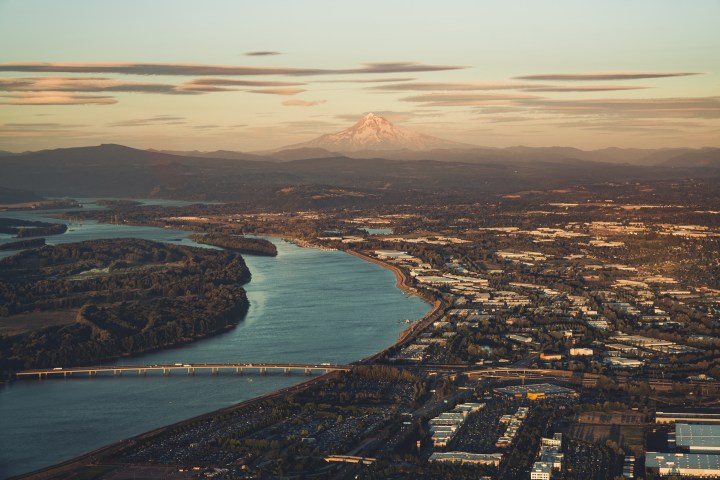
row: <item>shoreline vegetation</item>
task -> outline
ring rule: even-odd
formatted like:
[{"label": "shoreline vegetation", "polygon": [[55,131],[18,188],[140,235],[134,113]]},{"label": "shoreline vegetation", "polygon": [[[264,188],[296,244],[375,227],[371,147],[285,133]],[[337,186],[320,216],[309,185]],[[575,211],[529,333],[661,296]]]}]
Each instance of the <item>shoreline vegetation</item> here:
[{"label": "shoreline vegetation", "polygon": [[[230,406],[192,417],[115,442],[64,462],[11,478],[18,479],[47,480],[61,478],[86,466],[101,465],[103,460],[113,455],[119,454],[143,441],[149,440],[173,430],[196,422],[232,413],[252,405],[298,393],[307,390],[317,383],[329,381],[338,376],[337,372],[330,372],[295,385],[272,391]],[[431,306],[424,316],[411,324],[399,334],[398,339],[388,347],[367,357],[353,363],[358,366],[372,362],[392,351],[401,348],[427,327],[441,317],[448,304],[441,298],[431,298],[416,289],[408,282],[409,278],[405,272],[396,266],[353,250],[344,250],[349,254],[366,261],[374,263],[393,272],[396,278],[396,287],[406,293],[420,298]],[[284,235],[264,235],[264,236],[280,238],[295,244],[292,239]]]},{"label": "shoreline vegetation", "polygon": [[241,256],[233,252],[175,245],[136,239],[86,241],[27,250],[0,261],[0,318],[7,327],[21,317],[25,322],[51,311],[66,314],[66,321],[19,333],[0,337],[0,374],[7,377],[14,371],[30,368],[65,367],[90,364],[174,346],[224,331],[237,325],[247,312],[250,303],[241,285],[250,281],[250,273]]},{"label": "shoreline vegetation", "polygon": [[36,248],[44,246],[46,242],[45,238],[42,237],[38,238],[37,237],[24,240],[15,241],[6,243],[0,244],[0,251],[5,250],[16,250]]},{"label": "shoreline vegetation", "polygon": [[7,218],[0,218],[0,233],[13,234],[18,238],[39,237],[62,234],[66,232],[68,228],[66,224],[62,223],[53,223]]},{"label": "shoreline vegetation", "polygon": [[199,234],[195,233],[187,237],[194,242],[223,248],[241,253],[277,257],[277,248],[270,241],[258,238],[250,238],[239,236],[217,233]]}]

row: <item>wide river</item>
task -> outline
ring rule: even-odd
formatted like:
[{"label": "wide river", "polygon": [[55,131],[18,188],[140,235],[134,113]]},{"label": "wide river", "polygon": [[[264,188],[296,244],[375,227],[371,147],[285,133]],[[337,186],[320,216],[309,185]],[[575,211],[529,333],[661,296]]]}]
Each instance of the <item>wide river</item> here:
[{"label": "wide river", "polygon": [[[342,252],[300,248],[280,240],[272,239],[278,249],[278,257],[244,256],[253,280],[245,285],[252,306],[243,321],[232,331],[176,348],[138,356],[117,362],[124,364],[151,364],[217,362],[257,362],[346,363],[365,357],[391,344],[405,327],[403,319],[420,319],[430,307],[417,297],[409,297],[395,287],[396,277],[390,271]],[[17,381],[0,387],[0,479],[60,462],[110,443],[164,425],[240,402],[273,390],[301,382],[304,376],[254,375],[236,376],[230,373],[213,376],[204,373],[191,377],[184,375],[138,377],[127,374],[119,378],[107,377]],[[62,235],[47,237],[48,243],[61,243],[103,238],[141,238],[173,243],[194,244],[186,238],[189,232],[149,227],[98,224],[86,221]],[[0,212],[0,218],[46,219],[47,212]],[[10,236],[1,236],[0,242],[8,241]],[[15,252],[0,252],[1,257]]]}]

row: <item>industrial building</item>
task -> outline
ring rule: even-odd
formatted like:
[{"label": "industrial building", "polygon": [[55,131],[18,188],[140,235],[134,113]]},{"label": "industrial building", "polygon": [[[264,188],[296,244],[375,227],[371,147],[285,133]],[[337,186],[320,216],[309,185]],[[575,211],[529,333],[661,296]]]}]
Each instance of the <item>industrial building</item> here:
[{"label": "industrial building", "polygon": [[670,445],[674,442],[677,449],[693,453],[716,453],[720,452],[720,424],[711,424],[705,423],[701,424],[685,423],[679,422],[675,424],[675,433],[670,435],[669,440]]},{"label": "industrial building", "polygon": [[666,453],[648,452],[646,455],[646,470],[651,473],[664,476],[670,476],[716,478],[720,478],[720,455],[704,454],[672,453]]},{"label": "industrial building", "polygon": [[434,462],[441,462],[467,464],[488,465],[498,467],[501,461],[502,461],[503,455],[499,453],[485,454],[481,454],[461,452],[435,452],[430,456],[429,461]]},{"label": "industrial building", "polygon": [[697,411],[674,411],[664,412],[658,411],[656,414],[656,423],[662,424],[665,423],[688,422],[715,423],[720,423],[720,413]]},{"label": "industrial building", "polygon": [[542,384],[518,385],[494,389],[496,392],[502,395],[518,398],[526,398],[533,400],[555,397],[565,397],[578,395],[575,391],[571,389],[547,383]]}]

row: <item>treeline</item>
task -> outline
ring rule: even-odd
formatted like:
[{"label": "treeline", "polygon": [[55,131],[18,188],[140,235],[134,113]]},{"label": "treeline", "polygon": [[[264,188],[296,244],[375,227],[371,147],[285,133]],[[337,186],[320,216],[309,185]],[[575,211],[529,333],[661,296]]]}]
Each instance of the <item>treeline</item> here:
[{"label": "treeline", "polygon": [[38,237],[65,233],[67,230],[67,225],[60,223],[53,223],[6,218],[0,218],[0,233],[13,234],[20,238],[33,237]]},{"label": "treeline", "polygon": [[205,235],[197,234],[193,234],[188,237],[198,243],[206,244],[224,248],[244,253],[269,256],[277,256],[277,247],[271,242],[264,239],[252,238],[216,233],[210,233]]},{"label": "treeline", "polygon": [[40,247],[44,246],[46,242],[44,238],[32,238],[34,239],[23,240],[11,242],[0,244],[0,250],[14,250],[34,248]]},{"label": "treeline", "polygon": [[0,261],[0,316],[21,313],[78,309],[75,322],[67,325],[57,325],[10,337],[0,337],[0,371],[87,364],[110,358],[169,346],[221,331],[237,324],[247,311],[249,304],[242,284],[250,280],[250,274],[241,256],[230,252],[164,244],[136,239],[114,239],[61,245],[26,251]]},{"label": "treeline", "polygon": [[414,383],[420,380],[417,376],[407,370],[403,370],[393,367],[382,365],[360,365],[353,368],[353,373],[361,378],[365,378],[370,380]]}]

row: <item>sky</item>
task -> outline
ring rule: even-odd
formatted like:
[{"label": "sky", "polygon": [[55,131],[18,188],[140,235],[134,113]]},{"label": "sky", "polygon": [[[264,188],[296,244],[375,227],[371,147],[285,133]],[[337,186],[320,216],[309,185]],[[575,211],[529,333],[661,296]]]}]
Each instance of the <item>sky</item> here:
[{"label": "sky", "polygon": [[138,148],[259,151],[310,140],[317,136],[342,130],[372,111],[403,127],[454,141],[483,146],[570,146],[579,148],[632,147],[643,148],[720,146],[720,0],[546,0],[468,1],[215,0],[0,0],[0,150],[21,151],[115,143]]}]

